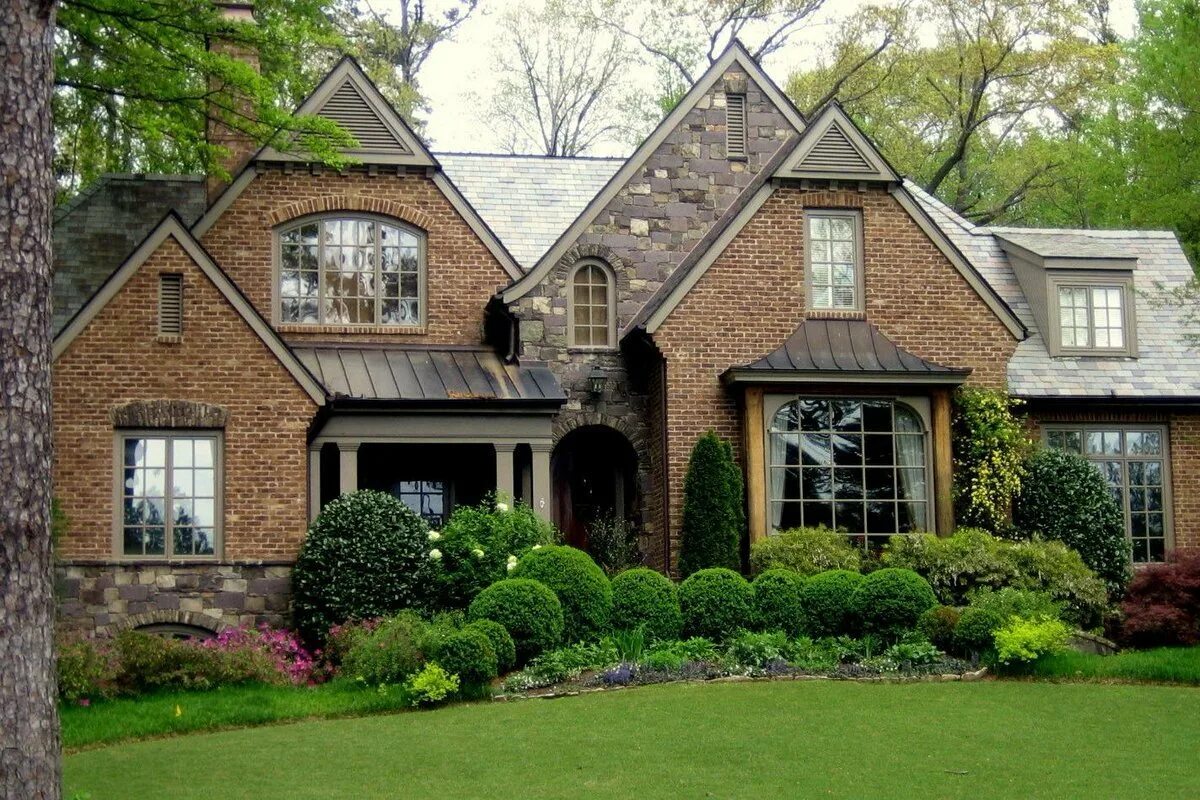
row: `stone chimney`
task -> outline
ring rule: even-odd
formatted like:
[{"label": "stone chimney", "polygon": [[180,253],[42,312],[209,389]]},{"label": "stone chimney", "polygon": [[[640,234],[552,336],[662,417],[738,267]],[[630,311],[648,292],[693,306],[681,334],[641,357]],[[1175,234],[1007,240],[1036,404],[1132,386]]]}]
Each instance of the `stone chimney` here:
[{"label": "stone chimney", "polygon": [[[253,139],[229,124],[230,112],[218,107],[210,107],[206,121],[206,138],[209,143],[223,148],[227,152],[221,159],[221,166],[231,179],[237,175],[258,149]],[[238,25],[255,24],[253,0],[214,0],[222,19],[228,23],[231,31]],[[259,67],[259,57],[257,51],[232,37],[227,38],[217,34],[210,37],[208,44],[210,51],[224,53],[247,62],[257,71]],[[209,174],[206,185],[210,205],[229,183],[229,179],[217,174]],[[235,106],[241,114],[249,114],[254,111],[250,101],[243,97],[225,95],[222,104]],[[219,91],[222,87],[214,83],[210,88]]]}]

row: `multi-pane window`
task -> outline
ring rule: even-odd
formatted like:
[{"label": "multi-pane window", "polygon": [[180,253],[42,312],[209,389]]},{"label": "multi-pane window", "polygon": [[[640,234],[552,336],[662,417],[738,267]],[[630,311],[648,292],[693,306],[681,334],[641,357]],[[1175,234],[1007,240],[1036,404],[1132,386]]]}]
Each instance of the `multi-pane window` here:
[{"label": "multi-pane window", "polygon": [[447,514],[447,499],[446,482],[431,480],[404,480],[397,483],[393,490],[396,495],[407,507],[420,516],[433,528],[438,529],[444,524]]},{"label": "multi-pane window", "polygon": [[889,535],[928,530],[929,502],[925,427],[916,411],[906,404],[886,399],[846,399],[800,398],[783,404],[771,417],[769,429],[769,498],[772,529],[779,530],[797,527],[824,526],[847,533],[861,542],[880,545]]},{"label": "multi-pane window", "polygon": [[394,326],[419,326],[422,319],[422,242],[419,235],[407,229],[368,218],[327,218],[304,222],[281,231],[279,236],[280,256],[279,293],[281,322],[321,324],[374,324]]},{"label": "multi-pane window", "polygon": [[809,284],[812,309],[821,310],[862,310],[861,286],[861,257],[857,227],[858,217],[852,213],[809,213],[807,217]]},{"label": "multi-pane window", "polygon": [[1169,517],[1167,509],[1166,488],[1167,453],[1164,429],[1151,427],[1083,426],[1055,426],[1046,431],[1046,443],[1054,448],[1082,455],[1097,466],[1108,482],[1114,497],[1122,509],[1125,517],[1127,534],[1131,541],[1133,560],[1139,563],[1164,561],[1167,548]]},{"label": "multi-pane window", "polygon": [[121,553],[126,556],[153,557],[214,556],[219,525],[217,515],[218,438],[213,435],[127,435],[120,438],[122,515],[121,528]]},{"label": "multi-pane window", "polygon": [[1060,335],[1060,343],[1063,348],[1084,349],[1124,349],[1126,345],[1123,300],[1124,290],[1119,286],[1058,286]]},{"label": "multi-pane window", "polygon": [[586,262],[574,271],[572,278],[571,328],[572,332],[571,345],[577,347],[606,347],[612,344],[610,318],[611,288],[608,274],[601,265]]}]

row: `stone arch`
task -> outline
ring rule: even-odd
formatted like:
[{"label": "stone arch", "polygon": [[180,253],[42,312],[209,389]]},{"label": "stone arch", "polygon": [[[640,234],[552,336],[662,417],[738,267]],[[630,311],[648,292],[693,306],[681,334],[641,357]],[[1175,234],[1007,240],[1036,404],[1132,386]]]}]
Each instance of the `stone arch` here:
[{"label": "stone arch", "polygon": [[643,458],[627,434],[611,425],[578,419],[575,424],[556,432],[554,448],[551,455],[552,496],[554,501],[552,516],[556,526],[562,531],[568,544],[584,549],[590,549],[590,537],[594,523],[609,519],[640,521],[643,498],[639,479]]},{"label": "stone arch", "polygon": [[611,269],[618,280],[626,276],[629,263],[610,248],[599,244],[577,244],[566,251],[563,256],[559,259],[551,273],[551,279],[560,282],[565,281],[574,266],[580,261],[586,259],[596,259],[604,263]]},{"label": "stone arch", "polygon": [[114,632],[125,630],[131,630],[151,625],[177,625],[201,629],[215,635],[219,633],[228,626],[219,619],[202,613],[173,610],[156,610],[127,616],[114,625]]},{"label": "stone arch", "polygon": [[553,442],[556,446],[566,435],[579,428],[597,426],[610,428],[625,436],[641,461],[645,456],[646,452],[644,432],[638,429],[628,416],[617,417],[596,411],[583,411],[575,413],[560,413],[555,419],[552,429]]},{"label": "stone arch", "polygon": [[228,410],[221,406],[194,401],[162,399],[156,400],[134,401],[113,407],[110,411],[110,420],[114,427],[133,428],[151,428],[220,429],[226,427],[228,419]]},{"label": "stone arch", "polygon": [[340,195],[325,195],[289,203],[269,211],[266,216],[269,226],[273,227],[288,221],[309,215],[332,213],[343,211],[374,213],[395,218],[415,226],[426,232],[430,230],[434,221],[430,214],[414,207],[388,199],[376,197],[348,194]]}]

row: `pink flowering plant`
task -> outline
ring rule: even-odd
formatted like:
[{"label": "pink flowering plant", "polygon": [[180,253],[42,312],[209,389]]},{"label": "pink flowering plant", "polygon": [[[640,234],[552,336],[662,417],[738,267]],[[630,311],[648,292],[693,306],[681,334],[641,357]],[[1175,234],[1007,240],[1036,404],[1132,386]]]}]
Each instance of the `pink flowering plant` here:
[{"label": "pink flowering plant", "polygon": [[305,648],[296,634],[286,629],[273,628],[264,623],[255,628],[248,626],[224,629],[216,637],[200,642],[201,647],[232,653],[250,651],[264,655],[270,660],[278,674],[292,684],[299,685],[319,683],[325,675],[319,663],[320,651],[310,652]]}]

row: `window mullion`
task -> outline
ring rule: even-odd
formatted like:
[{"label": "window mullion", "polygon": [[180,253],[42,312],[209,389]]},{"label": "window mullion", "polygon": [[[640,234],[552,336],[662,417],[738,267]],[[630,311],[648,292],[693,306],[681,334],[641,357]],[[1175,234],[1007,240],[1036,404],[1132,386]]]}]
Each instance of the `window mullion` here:
[{"label": "window mullion", "polygon": [[173,442],[170,436],[164,438],[165,451],[164,500],[165,505],[164,512],[164,557],[170,559],[173,555]]}]

